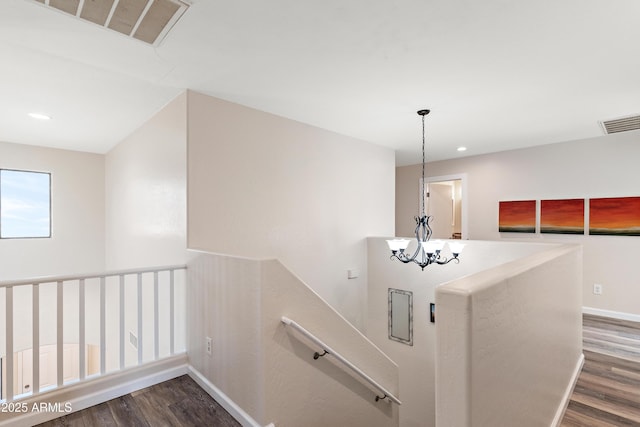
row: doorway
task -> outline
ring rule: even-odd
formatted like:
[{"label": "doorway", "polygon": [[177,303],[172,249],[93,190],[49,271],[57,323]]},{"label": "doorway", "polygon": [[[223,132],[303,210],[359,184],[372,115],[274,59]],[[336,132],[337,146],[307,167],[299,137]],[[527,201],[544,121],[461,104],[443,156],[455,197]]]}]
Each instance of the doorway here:
[{"label": "doorway", "polygon": [[431,238],[436,239],[468,239],[467,222],[467,207],[466,198],[467,194],[466,185],[466,174],[449,175],[425,178],[425,182],[419,187],[424,191],[425,209],[427,215],[432,216],[432,220],[430,223],[433,233]]}]

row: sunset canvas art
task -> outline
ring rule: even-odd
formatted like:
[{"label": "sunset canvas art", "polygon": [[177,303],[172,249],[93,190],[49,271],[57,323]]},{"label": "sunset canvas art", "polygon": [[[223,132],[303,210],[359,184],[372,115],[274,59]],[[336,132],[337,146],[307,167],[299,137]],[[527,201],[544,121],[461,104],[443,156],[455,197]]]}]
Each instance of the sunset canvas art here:
[{"label": "sunset canvas art", "polygon": [[594,235],[640,236],[640,197],[620,197],[616,198],[602,198],[590,199],[589,208],[589,234]]},{"label": "sunset canvas art", "polygon": [[536,221],[536,200],[527,200],[525,201],[499,201],[499,232],[535,233]]},{"label": "sunset canvas art", "polygon": [[584,234],[584,199],[563,199],[559,200],[541,200],[540,233],[566,234]]}]

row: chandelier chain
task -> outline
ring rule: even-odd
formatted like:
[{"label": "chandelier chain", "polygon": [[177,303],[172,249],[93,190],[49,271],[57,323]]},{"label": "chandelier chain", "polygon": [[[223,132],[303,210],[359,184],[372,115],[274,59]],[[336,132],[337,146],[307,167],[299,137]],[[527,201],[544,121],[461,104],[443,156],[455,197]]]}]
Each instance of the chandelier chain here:
[{"label": "chandelier chain", "polygon": [[422,185],[421,198],[422,202],[421,207],[421,217],[425,216],[425,198],[426,194],[425,192],[426,188],[425,177],[425,115],[422,115]]}]

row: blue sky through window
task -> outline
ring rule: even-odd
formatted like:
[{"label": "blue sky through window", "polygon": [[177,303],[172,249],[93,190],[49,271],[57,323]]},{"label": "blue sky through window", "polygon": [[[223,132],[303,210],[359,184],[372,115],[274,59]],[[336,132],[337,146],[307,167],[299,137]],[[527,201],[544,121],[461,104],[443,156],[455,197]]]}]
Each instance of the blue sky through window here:
[{"label": "blue sky through window", "polygon": [[17,238],[50,237],[51,233],[50,222],[50,174],[46,173],[1,169],[0,174],[0,238]]}]

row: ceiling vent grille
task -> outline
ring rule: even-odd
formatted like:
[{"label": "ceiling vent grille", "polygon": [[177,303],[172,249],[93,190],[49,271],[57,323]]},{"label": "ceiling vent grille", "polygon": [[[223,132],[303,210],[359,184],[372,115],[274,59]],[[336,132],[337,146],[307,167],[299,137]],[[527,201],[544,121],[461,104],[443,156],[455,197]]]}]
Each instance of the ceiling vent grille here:
[{"label": "ceiling vent grille", "polygon": [[601,125],[605,134],[611,134],[616,133],[636,130],[640,130],[640,115],[634,115],[636,116],[631,116],[619,118],[600,122]]},{"label": "ceiling vent grille", "polygon": [[188,8],[189,4],[183,0],[34,0],[40,3],[66,13],[147,43],[156,46],[165,38],[167,34]]}]

